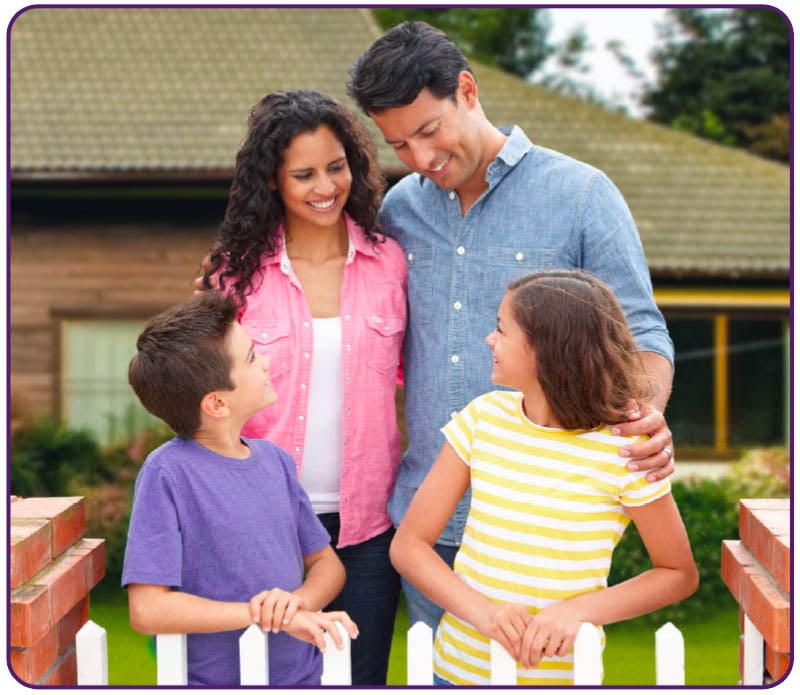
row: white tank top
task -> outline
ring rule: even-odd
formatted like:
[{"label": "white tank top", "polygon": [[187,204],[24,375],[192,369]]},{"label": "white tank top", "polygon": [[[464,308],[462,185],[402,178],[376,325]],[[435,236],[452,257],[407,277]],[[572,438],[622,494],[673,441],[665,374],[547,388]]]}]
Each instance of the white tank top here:
[{"label": "white tank top", "polygon": [[304,452],[299,479],[311,501],[313,511],[317,514],[339,512],[340,484],[342,464],[342,432],[343,428],[342,409],[343,398],[341,317],[313,319],[313,353],[308,398]]}]

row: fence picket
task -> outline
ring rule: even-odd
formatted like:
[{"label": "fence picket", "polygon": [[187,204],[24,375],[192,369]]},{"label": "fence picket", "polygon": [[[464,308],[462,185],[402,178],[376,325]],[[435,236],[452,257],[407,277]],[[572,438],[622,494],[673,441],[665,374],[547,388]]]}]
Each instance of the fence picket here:
[{"label": "fence picket", "polygon": [[684,661],[685,651],[683,634],[669,621],[655,632],[656,666],[656,685],[676,685],[681,686],[685,685],[685,672]]},{"label": "fence picket", "polygon": [[331,636],[327,632],[325,636],[325,650],[323,656],[323,669],[321,685],[351,685],[351,640],[341,623],[336,621],[335,625],[343,642],[343,647],[340,651],[336,646]]},{"label": "fence picket", "polygon": [[742,667],[742,685],[755,685],[762,686],[764,682],[764,641],[762,635],[745,613],[744,624]]},{"label": "fence picket", "polygon": [[268,642],[268,636],[257,625],[253,624],[242,634],[239,639],[240,685],[269,685],[268,657],[269,653]]},{"label": "fence picket", "polygon": [[419,621],[410,628],[407,633],[407,685],[433,685],[433,652],[432,648],[433,638],[433,632],[427,624]]},{"label": "fence picket", "polygon": [[157,668],[157,685],[188,685],[187,664],[187,643],[185,634],[158,634],[156,638]]},{"label": "fence picket", "polygon": [[496,640],[490,640],[490,685],[517,685],[517,666],[515,661],[501,645]]},{"label": "fence picket", "polygon": [[603,670],[602,657],[602,646],[598,628],[591,623],[585,622],[580,626],[574,647],[573,681],[575,685],[602,685]]},{"label": "fence picket", "polygon": [[108,668],[107,631],[89,619],[76,634],[77,685],[95,685],[108,686]]}]

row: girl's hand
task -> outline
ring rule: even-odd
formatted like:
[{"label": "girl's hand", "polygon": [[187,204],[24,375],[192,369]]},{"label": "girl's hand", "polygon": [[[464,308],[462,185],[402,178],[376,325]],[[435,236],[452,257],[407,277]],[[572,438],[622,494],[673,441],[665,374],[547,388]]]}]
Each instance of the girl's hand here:
[{"label": "girl's hand", "polygon": [[581,617],[568,601],[564,601],[549,606],[531,618],[521,642],[519,661],[525,669],[536,668],[543,657],[564,656],[572,649],[582,621]]},{"label": "girl's hand", "polygon": [[259,625],[264,632],[271,631],[275,633],[284,628],[291,622],[297,611],[305,607],[303,598],[297,595],[278,588],[261,592],[250,599],[250,611],[253,622]]},{"label": "girl's hand", "polygon": [[520,662],[520,651],[523,636],[532,617],[527,607],[521,604],[500,604],[487,601],[487,606],[475,627],[484,636],[497,641],[509,654],[516,662]]},{"label": "girl's hand", "polygon": [[343,649],[343,640],[335,623],[341,623],[352,640],[358,637],[358,628],[346,612],[342,611],[320,612],[304,610],[298,610],[289,624],[283,626],[283,631],[295,638],[316,645],[323,653],[325,649],[325,633],[330,634],[337,649]]}]

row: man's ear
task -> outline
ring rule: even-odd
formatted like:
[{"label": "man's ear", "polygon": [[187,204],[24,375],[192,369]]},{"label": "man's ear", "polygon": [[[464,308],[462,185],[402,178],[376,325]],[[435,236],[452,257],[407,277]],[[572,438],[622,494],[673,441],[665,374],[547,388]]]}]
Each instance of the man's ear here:
[{"label": "man's ear", "polygon": [[468,71],[464,70],[459,73],[458,81],[457,94],[464,100],[465,104],[468,108],[472,108],[478,101],[478,87],[474,76]]},{"label": "man's ear", "polygon": [[223,394],[217,391],[213,391],[206,394],[201,400],[200,406],[201,412],[212,418],[217,419],[228,417],[230,414],[230,409]]}]

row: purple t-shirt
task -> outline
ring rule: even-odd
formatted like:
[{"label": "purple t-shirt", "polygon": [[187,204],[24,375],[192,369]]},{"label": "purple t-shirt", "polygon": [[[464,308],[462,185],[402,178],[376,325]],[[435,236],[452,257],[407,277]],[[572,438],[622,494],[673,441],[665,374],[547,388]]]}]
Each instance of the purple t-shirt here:
[{"label": "purple t-shirt", "polygon": [[[303,582],[303,557],[323,549],[331,540],[312,510],[307,496],[297,481],[295,463],[287,453],[267,440],[242,439],[252,449],[248,460],[223,457],[189,439],[175,438],[153,451],[143,465],[137,477],[123,569],[122,586],[134,583],[169,586],[186,593],[221,601],[247,601],[260,591],[277,587],[291,592]],[[244,630],[188,635],[188,684],[231,686],[240,684],[238,640]],[[270,685],[320,684],[322,657],[317,648],[281,632],[268,635]]]}]

